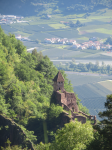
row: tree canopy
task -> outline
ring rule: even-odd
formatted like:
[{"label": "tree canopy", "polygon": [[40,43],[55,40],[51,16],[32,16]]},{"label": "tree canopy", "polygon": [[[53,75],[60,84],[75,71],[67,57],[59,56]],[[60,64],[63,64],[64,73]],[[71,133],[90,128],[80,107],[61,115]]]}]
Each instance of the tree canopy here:
[{"label": "tree canopy", "polygon": [[71,122],[67,124],[65,124],[65,125],[61,130],[57,130],[56,137],[55,135],[55,140],[52,146],[51,147],[52,150],[77,150],[81,149],[81,150],[85,149],[87,144],[88,144],[94,139],[93,134],[93,129],[90,123],[88,122],[84,124],[80,123],[82,122],[74,121],[76,122]]}]

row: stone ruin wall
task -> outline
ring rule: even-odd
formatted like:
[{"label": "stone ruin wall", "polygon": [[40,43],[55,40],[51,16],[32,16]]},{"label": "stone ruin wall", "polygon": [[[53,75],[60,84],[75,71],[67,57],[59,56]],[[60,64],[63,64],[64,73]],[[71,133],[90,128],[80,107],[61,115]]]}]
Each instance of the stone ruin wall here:
[{"label": "stone ruin wall", "polygon": [[77,120],[83,123],[86,123],[86,117],[79,115],[78,113],[74,113],[73,111],[69,109],[69,107],[63,104],[62,103],[62,107],[67,111],[70,111],[71,113],[72,119],[73,121],[76,117],[77,119]]},{"label": "stone ruin wall", "polygon": [[79,111],[78,108],[75,95],[74,93],[70,93],[66,92],[67,101],[67,105],[72,111],[72,107],[76,113],[77,112]]},{"label": "stone ruin wall", "polygon": [[[72,110],[73,107],[74,109],[75,110],[73,111],[78,112],[78,107],[76,101],[75,94],[73,93],[68,93],[65,91],[64,93],[60,93],[58,90],[56,93],[56,97],[59,105],[60,104],[62,103],[65,104],[67,107],[66,106],[65,111],[68,106],[69,110]],[[68,109],[67,110],[68,112]]]},{"label": "stone ruin wall", "polygon": [[[63,92],[65,93],[60,93],[58,90],[56,93],[56,97],[58,104],[60,104],[63,108],[64,109],[67,111],[70,111],[72,116],[73,121],[76,117],[77,118],[79,122],[80,121],[83,123],[87,122],[85,121],[86,119],[87,118],[80,115],[77,113],[77,114],[72,111],[72,107],[74,107],[75,111],[78,112],[78,108],[76,101],[76,99],[74,93],[67,93]],[[68,101],[72,100],[73,103],[70,102],[71,106],[69,108],[67,101],[68,99]],[[76,102],[76,105],[73,104],[75,104]]]},{"label": "stone ruin wall", "polygon": [[90,120],[94,120],[94,126],[96,123],[96,116],[88,115],[83,112],[80,111],[78,112],[85,116]]},{"label": "stone ruin wall", "polygon": [[61,99],[65,99],[66,97],[65,98],[65,93],[61,93]]},{"label": "stone ruin wall", "polygon": [[59,103],[63,103],[63,104],[67,105],[67,99],[65,97],[65,93],[61,93],[57,91],[56,94],[57,92],[56,96],[57,100]]},{"label": "stone ruin wall", "polygon": [[71,111],[70,110],[66,105],[62,103],[62,107],[67,111]]},{"label": "stone ruin wall", "polygon": [[54,83],[53,88],[54,86],[54,91],[55,91],[61,90],[63,93],[64,87],[63,89],[64,85],[64,82],[57,82],[59,83],[55,82]]},{"label": "stone ruin wall", "polygon": [[[86,121],[86,116],[89,119],[94,120],[94,124],[96,121],[96,116],[88,116],[87,114],[83,113],[84,112],[79,112],[78,108],[75,95],[74,93],[66,92],[64,89],[64,79],[60,71],[59,71],[57,75],[54,77],[53,82],[54,80],[54,85],[53,85],[55,93],[56,93],[57,104],[58,104],[64,108],[65,110],[70,111],[71,111],[72,117],[73,119],[76,118],[83,123],[87,122]],[[82,114],[80,115],[79,113],[80,113]]]},{"label": "stone ruin wall", "polygon": [[72,98],[76,99],[74,93],[70,93],[66,92],[66,97],[68,98]]},{"label": "stone ruin wall", "polygon": [[[90,114],[90,116],[78,110],[78,107],[76,101],[75,94],[73,93],[69,93],[65,92],[67,93],[63,92],[65,93],[60,93],[58,90],[56,93],[56,97],[59,105],[60,105],[67,111],[71,111],[72,119],[75,120],[73,119],[77,118],[77,120],[83,122],[81,123],[86,123],[86,117],[91,120],[94,120],[94,124],[96,124],[96,116],[91,116]],[[72,110],[73,106],[75,111],[75,112],[79,112],[78,113],[74,113]],[[80,113],[82,114],[82,115],[77,114]],[[70,100],[72,100],[72,104],[71,101]],[[83,114],[84,116],[82,116]]]},{"label": "stone ruin wall", "polygon": [[56,97],[58,105],[59,104],[61,104],[61,96],[60,92],[56,92]]}]

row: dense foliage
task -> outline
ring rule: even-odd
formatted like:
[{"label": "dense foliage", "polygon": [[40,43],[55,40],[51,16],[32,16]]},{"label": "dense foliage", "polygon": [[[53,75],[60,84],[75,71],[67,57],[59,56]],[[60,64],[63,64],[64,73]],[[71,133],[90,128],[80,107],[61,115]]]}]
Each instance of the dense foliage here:
[{"label": "dense foliage", "polygon": [[93,64],[90,62],[86,64],[81,63],[77,64],[73,61],[74,62],[70,62],[68,63],[67,61],[66,65],[60,64],[59,64],[55,66],[59,69],[64,69],[62,70],[67,71],[82,72],[88,72],[99,73],[112,75],[112,66],[110,65],[105,65],[103,61],[101,66],[100,66],[98,61],[95,62],[97,63]]},{"label": "dense foliage", "polygon": [[[112,137],[112,93],[111,95],[107,95],[107,99],[105,103],[105,106],[106,110],[102,112],[99,113],[99,115],[102,119],[101,123],[100,121],[96,126],[94,126],[95,131],[94,135],[94,139],[91,143],[91,144],[88,145],[87,150],[111,150],[112,148],[112,141],[111,143],[112,139],[111,141]],[[96,132],[97,131],[99,132]]]},{"label": "dense foliage", "polygon": [[[84,124],[80,123],[82,122],[74,121],[76,122],[72,122],[65,124],[65,125],[61,130],[57,130],[55,137],[55,139],[52,143],[44,144],[42,142],[36,146],[35,147],[36,150],[66,150],[86,150],[86,146],[90,144],[92,140],[93,141],[94,140],[93,131],[92,125],[88,122]],[[7,150],[8,148],[12,150],[15,148],[19,150],[20,149],[22,148],[20,147],[15,146],[9,147],[11,143],[7,144],[9,145],[6,149]]]},{"label": "dense foliage", "polygon": [[56,136],[55,135],[55,140],[51,147],[53,147],[50,149],[55,150],[78,150],[82,149],[81,150],[85,149],[87,144],[88,144],[94,139],[93,134],[93,130],[92,125],[89,124],[91,123],[86,122],[88,123],[83,124],[80,122],[76,121],[75,123],[73,122],[68,123],[70,124],[65,124],[65,126],[61,129],[63,130],[58,130]]},{"label": "dense foliage", "polygon": [[[43,56],[42,53],[37,53],[36,49],[32,53],[27,53],[26,48],[21,41],[17,40],[14,35],[10,34],[8,35],[4,34],[3,30],[0,27],[0,113],[3,114],[12,119],[21,126],[21,127],[31,140],[36,143],[36,138],[33,133],[37,136],[38,142],[42,141],[46,143],[48,142],[48,136],[50,142],[54,136],[53,133],[58,128],[58,123],[59,121],[55,119],[62,113],[63,109],[62,107],[54,104],[53,102],[55,98],[53,95],[53,77],[57,74],[58,70],[49,59],[47,56]],[[74,92],[70,82],[68,80],[63,70],[61,72],[65,80],[64,85],[65,90],[69,92]],[[80,104],[80,101],[77,96],[77,102],[79,106],[79,109],[87,113],[88,113],[88,110]],[[56,122],[54,127],[53,122]],[[34,132],[29,132],[28,130],[32,131]],[[38,127],[35,125],[38,124]],[[48,134],[47,132],[48,129]]]},{"label": "dense foliage", "polygon": [[108,44],[112,45],[112,37],[110,35],[110,38],[109,36],[105,42],[105,44]]},{"label": "dense foliage", "polygon": [[[9,36],[5,35],[2,29],[0,27],[0,113],[4,114],[8,117],[9,117],[15,121],[19,124],[24,126],[24,127],[28,125],[29,119],[34,118],[45,120],[50,116],[50,120],[53,117],[58,117],[58,116],[62,111],[62,107],[58,106],[55,105],[50,103],[52,94],[53,92],[52,80],[56,74],[58,70],[54,67],[52,61],[51,63],[49,59],[46,55],[44,58],[41,53],[37,53],[35,49],[32,54],[26,52],[26,49],[24,45],[20,41],[15,39],[15,36],[10,34]],[[65,81],[65,88],[71,90],[71,85],[68,84],[68,80],[66,78]],[[52,112],[52,117],[48,114],[51,114]],[[63,71],[63,74],[65,77],[64,73]]]}]

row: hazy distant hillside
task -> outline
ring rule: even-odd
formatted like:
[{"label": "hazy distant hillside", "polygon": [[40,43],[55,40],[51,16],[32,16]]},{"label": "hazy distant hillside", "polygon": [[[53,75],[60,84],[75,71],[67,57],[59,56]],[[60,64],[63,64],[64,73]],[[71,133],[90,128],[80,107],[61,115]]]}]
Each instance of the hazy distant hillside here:
[{"label": "hazy distant hillside", "polygon": [[80,13],[78,12],[87,11],[95,11],[95,10],[107,7],[110,8],[112,7],[112,1],[110,0],[61,0],[59,3],[60,7],[64,8],[64,12],[66,10],[68,12],[75,12],[73,11]]},{"label": "hazy distant hillside", "polygon": [[21,15],[28,16],[26,15],[30,16],[28,15],[34,15],[35,13],[33,5],[32,5],[30,0],[7,0],[3,1],[5,0],[0,0],[0,14],[8,14],[12,15],[12,14],[17,15]]},{"label": "hazy distant hillside", "polygon": [[54,0],[9,0],[0,0],[0,13],[3,14],[12,14],[17,15],[30,16],[35,15],[41,13],[41,14],[48,13],[52,14],[53,13],[69,13],[87,11],[87,12],[96,10],[97,9],[106,8],[104,7],[112,8],[112,1],[110,0],[56,0],[58,1]]}]

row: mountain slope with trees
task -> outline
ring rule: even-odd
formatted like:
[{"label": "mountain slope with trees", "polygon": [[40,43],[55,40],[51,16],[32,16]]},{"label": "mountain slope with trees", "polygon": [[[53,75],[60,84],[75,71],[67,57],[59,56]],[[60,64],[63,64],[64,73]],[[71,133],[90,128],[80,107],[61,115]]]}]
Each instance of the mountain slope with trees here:
[{"label": "mountain slope with trees", "polygon": [[[54,105],[55,104],[50,104],[52,92],[53,92],[52,80],[53,78],[56,74],[58,70],[54,67],[52,63],[47,56],[43,57],[41,53],[37,53],[35,49],[32,54],[26,52],[26,49],[24,45],[20,41],[15,39],[15,36],[10,34],[9,36],[5,35],[2,29],[0,27],[0,112],[1,114],[5,114],[8,118],[10,118],[20,125],[24,126],[25,128],[28,123],[29,119],[34,118],[32,119],[38,118],[36,119],[46,120],[51,111],[52,112],[52,116],[51,118],[56,116],[57,117],[62,111],[62,107]],[[70,89],[68,84],[66,81],[65,86],[66,88]]]},{"label": "mountain slope with trees", "polygon": [[[59,128],[63,126],[65,122],[61,118],[67,118],[69,123],[70,118],[66,117],[61,106],[55,105],[54,100],[55,102],[55,97],[53,97],[53,77],[57,74],[58,70],[49,59],[47,56],[43,56],[42,53],[37,53],[36,49],[32,53],[27,53],[26,48],[21,41],[17,40],[13,34],[6,35],[0,27],[0,113],[11,119],[21,126],[23,130],[27,132],[31,141],[35,143],[42,141],[48,143],[48,136],[51,142],[54,137],[54,133]],[[65,80],[64,85],[65,90],[69,92],[74,92],[70,82],[68,80],[63,70],[61,72]],[[82,106],[77,96],[77,102],[81,111],[88,113],[87,107]],[[33,131],[33,132],[28,132],[28,130]],[[46,132],[48,128],[48,133]]]},{"label": "mountain slope with trees", "polygon": [[45,13],[46,11],[48,14],[49,10],[52,14],[55,13],[64,13],[62,14],[69,13],[76,13],[89,12],[104,8],[112,8],[112,1],[110,0],[76,0],[75,1],[71,0],[56,0],[58,1],[52,0],[18,0],[19,1],[15,0],[16,1],[10,0],[11,1],[5,0],[5,2],[2,0],[0,2],[0,13],[3,14],[11,14],[18,15],[29,16],[38,15],[41,11],[41,15]]}]

